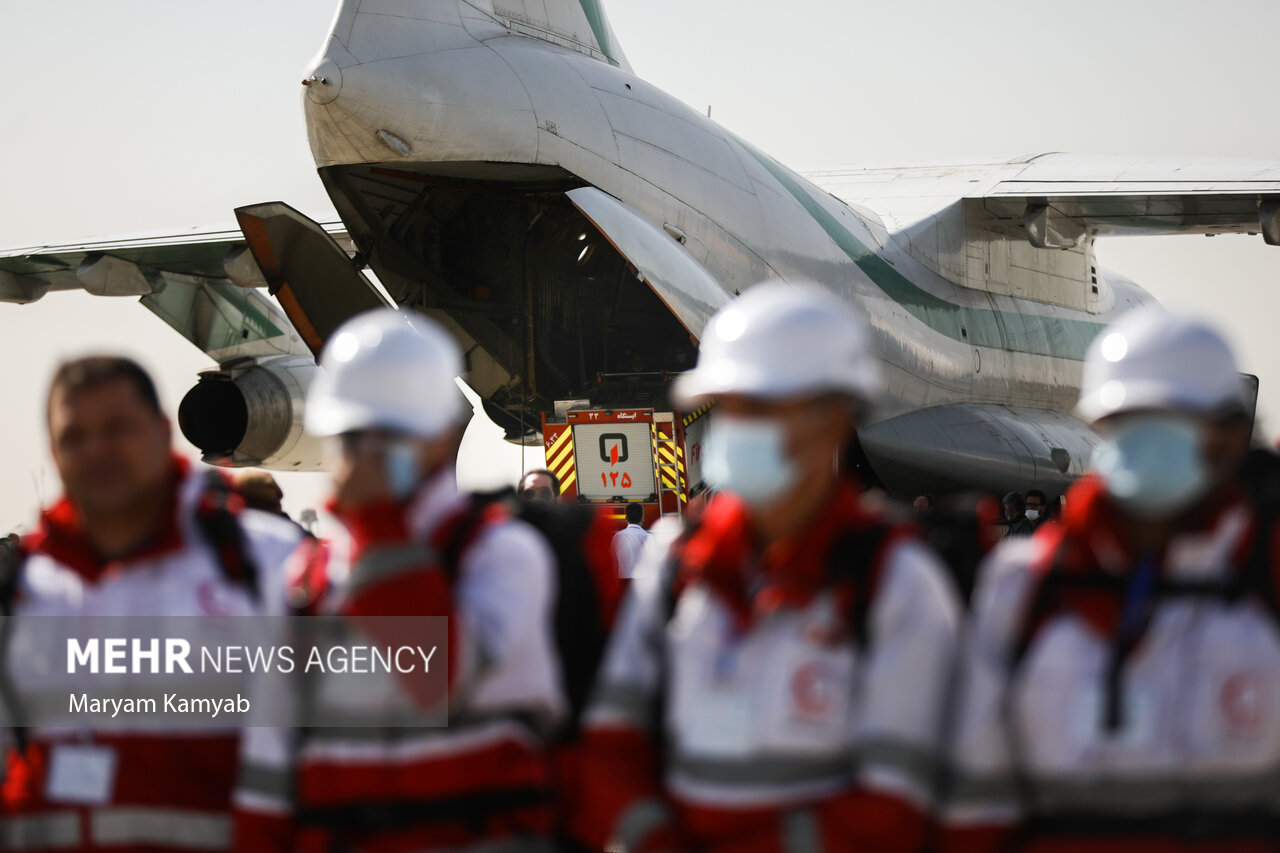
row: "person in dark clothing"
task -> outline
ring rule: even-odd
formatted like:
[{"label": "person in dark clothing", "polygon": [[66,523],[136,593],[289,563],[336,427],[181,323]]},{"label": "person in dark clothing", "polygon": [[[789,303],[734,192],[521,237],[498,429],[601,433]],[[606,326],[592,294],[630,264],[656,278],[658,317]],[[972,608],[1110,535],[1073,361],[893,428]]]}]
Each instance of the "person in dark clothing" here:
[{"label": "person in dark clothing", "polygon": [[1033,531],[1041,526],[1048,518],[1048,505],[1045,493],[1037,488],[1028,491],[1025,501],[1024,513]]}]

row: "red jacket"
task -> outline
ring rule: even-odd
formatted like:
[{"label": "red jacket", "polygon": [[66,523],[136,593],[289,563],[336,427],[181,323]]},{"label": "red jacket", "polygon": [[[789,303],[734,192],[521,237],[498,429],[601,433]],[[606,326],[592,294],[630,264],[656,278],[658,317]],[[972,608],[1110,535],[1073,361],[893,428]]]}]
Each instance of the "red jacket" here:
[{"label": "red jacket", "polygon": [[[25,749],[9,748],[0,798],[0,849],[126,851],[170,851],[230,849],[231,795],[236,776],[239,730],[217,723],[196,731],[139,719],[133,728],[55,729],[40,725],[37,712],[42,694],[56,691],[48,682],[32,683],[26,661],[10,658],[3,663],[27,725]],[[84,533],[75,507],[65,498],[42,514],[39,528],[23,540],[25,559],[15,592],[11,642],[52,627],[62,619],[85,621],[191,615],[256,619],[257,606],[236,579],[229,577],[194,523],[205,502],[204,479],[183,460],[175,459],[174,493],[164,523],[152,540],[126,556],[108,560],[99,556]],[[300,537],[295,526],[263,513],[247,512],[238,518],[246,549],[262,574],[262,581],[269,584]],[[12,719],[7,695],[0,725],[8,726]],[[93,690],[94,683],[72,682],[71,691]],[[173,690],[187,691],[191,680],[174,680]],[[63,687],[60,697],[65,710],[68,694]],[[93,769],[106,770],[93,782]]]},{"label": "red jacket", "polygon": [[[400,851],[456,848],[517,837],[548,837],[552,823],[552,770],[545,735],[564,712],[564,703],[549,629],[554,577],[550,551],[536,533],[518,522],[493,519],[464,551],[454,572],[439,556],[468,503],[448,474],[440,474],[405,505],[371,506],[341,517],[347,531],[302,561],[294,577],[294,605],[343,621],[377,642],[400,643],[428,616],[448,625],[448,678],[425,681],[388,674],[381,680],[355,682],[358,693],[328,693],[323,680],[310,691],[310,703],[295,709],[297,724],[311,723],[305,735],[286,725],[252,729],[246,734],[236,836],[237,851],[329,850],[335,843],[352,850]],[[256,693],[266,708],[291,692],[287,684],[264,682]],[[337,711],[375,730],[314,724]],[[447,698],[447,726],[433,725],[426,715],[439,715]]]}]

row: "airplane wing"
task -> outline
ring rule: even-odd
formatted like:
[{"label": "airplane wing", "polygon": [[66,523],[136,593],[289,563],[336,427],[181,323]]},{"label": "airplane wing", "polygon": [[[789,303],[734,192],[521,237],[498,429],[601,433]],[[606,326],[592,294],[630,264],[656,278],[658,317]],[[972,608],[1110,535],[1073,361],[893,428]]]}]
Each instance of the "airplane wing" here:
[{"label": "airplane wing", "polygon": [[808,177],[846,201],[867,205],[902,230],[960,200],[970,221],[992,231],[1027,240],[1039,248],[1073,248],[1086,236],[1260,233],[1268,244],[1280,246],[1280,164],[1275,161],[1223,160],[1188,161],[1184,159],[1096,157],[1051,153],[1023,159],[944,165],[931,164],[841,169],[808,173]]},{"label": "airplane wing", "polygon": [[1134,159],[1047,154],[1036,157],[942,165],[932,164],[837,169],[806,174],[809,179],[885,227],[892,245],[951,282],[1000,297],[1023,298],[1095,313],[1108,311],[1115,304],[1108,278],[1121,278],[1098,268],[1093,253],[1093,238],[1106,235],[1261,234],[1268,244],[1280,245],[1280,162],[1235,160],[1193,161],[1164,158]]},{"label": "airplane wing", "polygon": [[[312,357],[312,352],[265,289],[269,285],[248,246],[240,227],[199,229],[182,232],[126,236],[55,246],[39,246],[0,250],[0,302],[29,303],[52,291],[81,290],[100,296],[137,296],[142,304],[220,364],[246,357],[258,359],[281,355]],[[349,255],[355,251],[341,222],[326,222],[322,227]]]},{"label": "airplane wing", "polygon": [[1010,235],[1025,236],[1033,245],[1043,248],[1067,248],[1062,244],[1087,235],[1170,235],[1183,234],[1260,233],[1268,244],[1280,246],[1280,165],[1274,162],[1132,163],[1116,160],[1092,160],[1064,155],[1046,155],[1033,159],[1015,175],[1002,178],[981,196],[982,208],[992,226],[1003,225]]}]

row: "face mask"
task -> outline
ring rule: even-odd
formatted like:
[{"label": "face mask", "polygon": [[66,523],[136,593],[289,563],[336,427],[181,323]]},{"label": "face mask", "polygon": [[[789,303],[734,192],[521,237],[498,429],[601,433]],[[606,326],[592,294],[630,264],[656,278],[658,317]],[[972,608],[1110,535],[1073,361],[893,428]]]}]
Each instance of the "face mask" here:
[{"label": "face mask", "polygon": [[1152,520],[1170,518],[1189,508],[1211,485],[1209,473],[1201,457],[1201,437],[1195,421],[1164,415],[1148,415],[1126,419],[1096,448],[1091,467],[1104,478],[1109,495],[1123,510],[1138,518]]},{"label": "face mask", "polygon": [[717,488],[735,493],[751,506],[766,505],[790,488],[798,476],[797,468],[785,453],[785,432],[778,422],[765,419],[740,419],[721,416],[712,420],[708,428],[705,451],[704,473],[708,481]]},{"label": "face mask", "polygon": [[409,441],[395,441],[388,444],[383,453],[386,478],[392,495],[396,500],[404,500],[414,493],[421,479],[419,468],[418,449],[416,443]]},{"label": "face mask", "polygon": [[1040,511],[1036,509],[1026,509],[1025,514],[1026,518],[1031,521],[1034,521],[1038,519],[1040,515]]}]

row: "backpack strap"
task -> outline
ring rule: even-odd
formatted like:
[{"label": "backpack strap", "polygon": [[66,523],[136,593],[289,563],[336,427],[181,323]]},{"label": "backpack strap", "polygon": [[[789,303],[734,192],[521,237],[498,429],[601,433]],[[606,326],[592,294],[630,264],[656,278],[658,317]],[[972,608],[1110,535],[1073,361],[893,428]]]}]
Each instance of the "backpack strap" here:
[{"label": "backpack strap", "polygon": [[446,521],[444,529],[437,535],[439,551],[443,565],[451,582],[456,579],[462,558],[465,552],[478,537],[487,519],[489,508],[501,499],[484,494],[469,496],[469,504],[460,514]]},{"label": "backpack strap", "polygon": [[870,646],[869,619],[871,604],[883,573],[884,559],[891,543],[905,537],[905,527],[878,520],[870,524],[848,532],[837,539],[830,553],[830,568],[832,577],[838,585],[844,585],[847,590],[845,607],[849,630],[858,652],[863,655]]},{"label": "backpack strap", "polygon": [[661,588],[660,613],[661,617],[660,624],[664,625],[669,624],[673,617],[681,594],[687,582],[683,570],[684,549],[687,543],[700,529],[701,519],[688,522],[671,544],[662,567],[660,577]]},{"label": "backpack strap", "polygon": [[249,552],[238,517],[244,506],[243,500],[233,490],[221,471],[214,469],[204,473],[205,489],[195,513],[196,525],[211,548],[226,579],[245,588],[254,600],[260,600],[259,575],[258,567]]},{"label": "backpack strap", "polygon": [[[846,605],[849,631],[859,652],[865,652],[870,645],[869,628],[869,612],[883,569],[884,558],[892,544],[905,538],[909,528],[900,524],[878,520],[849,532],[836,539],[829,556],[830,576],[836,584],[847,588]],[[661,610],[663,624],[669,623],[674,616],[676,605],[685,584],[681,564],[684,544],[697,532],[698,524],[690,524],[672,544],[664,571]]]},{"label": "backpack strap", "polygon": [[18,585],[27,556],[20,546],[16,549],[5,547],[0,549],[0,617],[3,621],[0,625],[0,698],[8,709],[12,720],[11,728],[18,751],[24,754],[29,740],[20,698],[7,665],[8,651],[14,624],[14,607]]},{"label": "backpack strap", "polygon": [[1242,592],[1253,593],[1266,607],[1280,625],[1280,579],[1276,578],[1280,570],[1280,457],[1268,450],[1252,450],[1246,458],[1244,483],[1255,513],[1253,534],[1239,574]]}]

